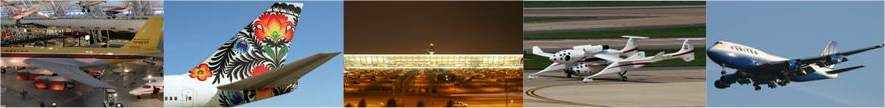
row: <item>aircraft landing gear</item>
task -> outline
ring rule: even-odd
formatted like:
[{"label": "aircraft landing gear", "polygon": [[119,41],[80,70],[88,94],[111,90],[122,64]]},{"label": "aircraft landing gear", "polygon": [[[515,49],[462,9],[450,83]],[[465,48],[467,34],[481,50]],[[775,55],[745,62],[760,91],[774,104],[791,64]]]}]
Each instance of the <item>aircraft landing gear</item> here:
[{"label": "aircraft landing gear", "polygon": [[754,85],[754,89],[757,91],[761,90],[761,86],[758,86],[761,84],[757,83],[752,84]]},{"label": "aircraft landing gear", "polygon": [[719,65],[722,67],[721,72],[722,77],[723,76],[727,74],[726,70],[724,66],[724,64]]},{"label": "aircraft landing gear", "polygon": [[714,86],[719,89],[724,89],[730,87],[730,84],[725,83],[720,80],[716,80],[714,83]]},{"label": "aircraft landing gear", "polygon": [[136,99],[141,99],[140,96],[136,96]]},{"label": "aircraft landing gear", "polygon": [[572,72],[568,71],[566,71],[565,74],[566,74],[566,78],[571,78],[572,76]]},{"label": "aircraft landing gear", "polygon": [[592,79],[590,78],[584,78],[583,81],[584,83],[588,83],[592,81]]},{"label": "aircraft landing gear", "polygon": [[778,85],[783,86],[784,86],[790,82],[790,80],[782,80],[778,82]]},{"label": "aircraft landing gear", "polygon": [[771,82],[768,82],[768,87],[773,89],[777,87],[777,86],[773,81],[769,81]]},{"label": "aircraft landing gear", "polygon": [[622,72],[619,73],[619,74],[621,78],[622,81],[628,81],[628,78],[624,75],[628,72],[626,71]]},{"label": "aircraft landing gear", "polygon": [[529,80],[533,80],[534,79],[538,77],[534,75],[529,75],[528,78]]}]

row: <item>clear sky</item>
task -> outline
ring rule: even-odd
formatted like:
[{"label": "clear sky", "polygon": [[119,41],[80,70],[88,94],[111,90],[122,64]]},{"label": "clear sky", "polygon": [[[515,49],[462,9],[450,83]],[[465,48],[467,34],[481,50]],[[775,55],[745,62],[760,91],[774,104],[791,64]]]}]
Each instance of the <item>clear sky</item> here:
[{"label": "clear sky", "polygon": [[[165,28],[164,32],[165,48],[165,56],[164,75],[183,75],[190,69],[196,66],[240,30],[256,18],[262,12],[270,7],[274,2],[269,1],[253,2],[221,2],[217,1],[207,2],[196,2],[166,1],[165,6]],[[299,2],[304,4],[302,15],[292,39],[290,51],[287,57],[287,64],[319,52],[343,52],[343,2],[322,2],[312,1],[310,2]],[[272,106],[324,107],[342,107],[342,96],[343,56],[339,55],[326,63],[299,80],[299,85],[297,89],[287,94],[243,105],[247,107]]]},{"label": "clear sky", "polygon": [[[846,51],[883,44],[883,2],[778,2],[708,2],[707,11],[708,38],[707,45],[712,45],[715,41],[722,40],[734,42],[753,47],[771,54],[789,58],[803,58],[819,56],[819,54],[830,40],[838,41],[838,51]],[[719,78],[721,67],[707,59],[707,86],[708,106],[858,106],[883,107],[883,72],[883,49],[877,49],[846,57],[850,60],[835,67],[842,68],[851,66],[866,65],[867,67],[839,74],[839,78],[806,82],[794,82],[782,87],[770,89],[764,84],[762,91],[754,91],[753,86],[735,84],[726,89],[716,89],[712,83]],[[734,69],[728,69],[728,73],[734,73]]]}]

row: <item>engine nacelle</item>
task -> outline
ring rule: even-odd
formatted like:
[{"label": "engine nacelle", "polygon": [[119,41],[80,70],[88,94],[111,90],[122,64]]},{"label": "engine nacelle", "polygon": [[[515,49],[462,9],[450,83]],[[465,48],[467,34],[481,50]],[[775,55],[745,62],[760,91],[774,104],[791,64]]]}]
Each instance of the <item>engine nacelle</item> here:
[{"label": "engine nacelle", "polygon": [[570,49],[566,50],[563,50],[556,53],[551,57],[549,59],[554,62],[558,63],[569,64],[574,63],[581,60],[582,59],[586,58],[586,54],[582,51],[581,51]]},{"label": "engine nacelle", "polygon": [[834,54],[830,56],[829,60],[830,64],[836,64],[848,61],[848,59],[843,56],[842,56],[838,54]]},{"label": "engine nacelle", "polygon": [[800,68],[800,65],[798,61],[801,61],[798,59],[792,59],[794,60],[789,60],[788,59],[786,68],[790,70],[795,70]]}]

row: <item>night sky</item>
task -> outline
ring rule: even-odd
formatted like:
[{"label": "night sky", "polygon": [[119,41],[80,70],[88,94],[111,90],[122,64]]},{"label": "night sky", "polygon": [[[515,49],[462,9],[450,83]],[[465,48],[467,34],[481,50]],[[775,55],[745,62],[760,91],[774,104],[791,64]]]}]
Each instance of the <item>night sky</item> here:
[{"label": "night sky", "polygon": [[437,54],[523,54],[521,47],[522,41],[522,1],[484,1],[480,2],[448,1],[423,2],[407,1],[382,2],[374,1],[369,2],[361,1],[346,1],[344,5],[344,54],[427,54],[427,49],[430,42],[434,43]]}]

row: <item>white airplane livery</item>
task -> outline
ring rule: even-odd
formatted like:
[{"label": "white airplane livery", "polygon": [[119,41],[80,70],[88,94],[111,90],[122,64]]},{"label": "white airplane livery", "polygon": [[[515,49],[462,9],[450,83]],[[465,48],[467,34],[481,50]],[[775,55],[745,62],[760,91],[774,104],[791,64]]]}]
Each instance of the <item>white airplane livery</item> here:
[{"label": "white airplane livery", "polygon": [[[530,80],[538,77],[536,76],[542,73],[551,71],[564,70],[569,79],[571,75],[584,76],[583,81],[584,83],[591,82],[593,77],[607,74],[618,73],[623,81],[627,81],[627,77],[625,75],[628,70],[639,68],[658,61],[676,58],[681,58],[687,62],[694,60],[694,48],[688,43],[690,39],[686,39],[683,44],[681,49],[677,52],[668,54],[661,52],[652,57],[646,57],[644,51],[639,51],[634,41],[634,37],[638,39],[648,37],[628,36],[622,36],[629,39],[624,49],[618,50],[611,49],[606,45],[586,45],[576,46],[571,49],[563,50],[553,54],[543,52],[538,46],[533,46],[533,54],[546,57],[555,63],[538,72],[527,76]],[[625,59],[620,58],[620,55],[625,55],[629,57]]]},{"label": "white airplane livery", "polygon": [[[799,59],[790,59],[769,54],[752,47],[726,41],[718,41],[708,49],[708,57],[717,64],[723,67],[720,79],[715,81],[714,86],[720,89],[728,88],[732,83],[747,84],[752,82],[756,91],[761,90],[760,84],[766,84],[771,88],[775,88],[779,85],[784,86],[792,81],[799,82],[811,81],[837,78],[838,74],[844,72],[864,67],[863,65],[844,68],[839,69],[835,69],[835,65],[841,63],[848,61],[845,57],[862,52],[883,47],[883,44],[865,48],[843,52],[837,52],[836,48],[837,42],[830,42],[819,55],[821,56]],[[737,70],[734,74],[727,74],[725,68],[732,68]]]},{"label": "white airplane livery", "polygon": [[318,53],[289,64],[284,64],[299,17],[303,4],[299,3],[274,3],[273,5],[222,45],[218,50],[210,54],[208,58],[183,75],[171,75],[164,78],[167,83],[164,96],[164,107],[196,107],[235,106],[257,101],[288,93],[296,89],[300,78],[341,53],[340,52]]}]

